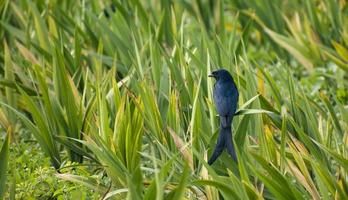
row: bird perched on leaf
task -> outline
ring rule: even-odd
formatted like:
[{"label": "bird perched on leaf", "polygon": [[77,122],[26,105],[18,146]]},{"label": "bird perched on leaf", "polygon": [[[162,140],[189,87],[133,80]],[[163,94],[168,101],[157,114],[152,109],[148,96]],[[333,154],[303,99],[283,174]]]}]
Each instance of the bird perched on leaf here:
[{"label": "bird perched on leaf", "polygon": [[238,90],[231,75],[227,70],[223,69],[218,70],[214,71],[208,76],[215,78],[216,82],[214,86],[213,95],[215,105],[220,118],[220,130],[218,140],[214,151],[208,162],[209,165],[212,165],[226,147],[227,151],[231,156],[237,163],[237,159],[232,138],[232,131],[231,126],[233,118],[237,108],[238,100],[239,95]]}]

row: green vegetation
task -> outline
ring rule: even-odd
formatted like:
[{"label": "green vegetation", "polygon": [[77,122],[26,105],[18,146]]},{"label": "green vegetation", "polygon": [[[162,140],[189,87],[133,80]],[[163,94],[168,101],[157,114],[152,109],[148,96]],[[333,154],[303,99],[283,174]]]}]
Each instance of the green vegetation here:
[{"label": "green vegetation", "polygon": [[[175,199],[319,199],[348,199],[348,80],[348,2],[344,0],[248,0],[225,1],[221,0],[179,1],[155,0],[150,1],[128,0],[113,0],[116,11],[112,14],[111,1],[1,0],[0,6],[0,199]],[[218,120],[212,100],[213,81],[207,77],[210,71],[221,67],[228,69],[234,77],[240,92],[239,111],[232,125],[239,161],[237,165],[225,152],[212,167],[205,162],[212,152],[218,131]],[[110,19],[105,17],[103,8],[108,8]]]}]

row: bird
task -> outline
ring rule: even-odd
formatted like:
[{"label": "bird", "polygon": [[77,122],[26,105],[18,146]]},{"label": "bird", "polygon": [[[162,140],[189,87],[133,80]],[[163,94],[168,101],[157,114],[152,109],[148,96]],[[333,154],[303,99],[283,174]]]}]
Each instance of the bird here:
[{"label": "bird", "polygon": [[213,94],[214,103],[220,119],[220,127],[219,134],[216,146],[212,155],[208,161],[208,165],[212,165],[221,154],[225,148],[236,163],[237,161],[237,157],[235,151],[234,144],[232,140],[232,131],[231,126],[237,107],[238,102],[239,94],[238,90],[232,76],[227,70],[223,69],[218,70],[214,71],[208,76],[215,79],[216,81],[214,85]]}]

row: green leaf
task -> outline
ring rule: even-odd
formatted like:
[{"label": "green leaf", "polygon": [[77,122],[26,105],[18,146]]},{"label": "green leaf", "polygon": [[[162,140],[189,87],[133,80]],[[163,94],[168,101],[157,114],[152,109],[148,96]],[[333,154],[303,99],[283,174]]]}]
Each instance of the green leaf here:
[{"label": "green leaf", "polygon": [[31,13],[32,14],[34,19],[34,23],[37,35],[37,39],[39,40],[40,47],[47,51],[51,50],[50,49],[50,45],[48,37],[49,34],[48,33],[47,28],[43,19],[40,15],[38,10],[35,4],[30,1],[28,1],[28,3]]},{"label": "green leaf", "polygon": [[268,189],[274,194],[277,199],[298,199],[296,195],[295,197],[296,192],[298,192],[295,188],[290,185],[288,181],[273,165],[269,163],[260,156],[254,153],[252,153],[253,156],[256,160],[263,168],[268,173],[260,172],[262,171],[256,169],[254,166],[250,166],[252,170],[258,178],[260,178]]},{"label": "green leaf", "polygon": [[173,190],[172,189],[173,194],[169,194],[169,195],[173,195],[170,199],[174,200],[178,199],[182,199],[184,196],[187,185],[190,170],[189,169],[189,165],[186,163],[184,167],[184,169],[182,173],[181,172],[181,177],[180,182],[179,182],[177,187]]},{"label": "green leaf", "polygon": [[227,198],[232,199],[236,199],[236,200],[240,199],[236,193],[227,185],[224,183],[220,181],[214,180],[197,180],[193,181],[193,184],[199,186],[212,186],[216,188],[221,191],[224,197]]},{"label": "green leaf", "polygon": [[0,199],[3,199],[5,194],[6,189],[7,177],[7,171],[9,159],[9,151],[10,139],[10,135],[11,134],[7,133],[3,144],[1,148],[0,155],[0,161],[1,159],[0,166]]},{"label": "green leaf", "polygon": [[313,64],[311,60],[309,59],[308,58],[308,50],[307,48],[302,46],[292,39],[279,34],[265,27],[264,28],[265,32],[276,42],[282,47],[284,48],[291,54],[305,67],[310,71],[313,69]]},{"label": "green leaf", "polygon": [[343,132],[340,124],[333,107],[330,101],[327,96],[323,93],[321,93],[320,96],[323,102],[328,110],[332,120],[336,129],[340,135],[342,138],[343,136]]}]

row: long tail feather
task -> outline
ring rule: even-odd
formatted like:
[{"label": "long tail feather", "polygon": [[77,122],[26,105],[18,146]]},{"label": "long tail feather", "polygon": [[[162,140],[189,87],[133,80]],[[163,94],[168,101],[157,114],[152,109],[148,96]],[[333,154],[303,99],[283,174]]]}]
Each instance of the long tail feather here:
[{"label": "long tail feather", "polygon": [[230,154],[233,159],[233,160],[237,162],[237,159],[232,139],[231,127],[227,127],[225,128],[220,128],[219,138],[218,139],[217,144],[213,153],[208,162],[209,165],[212,165],[215,161],[221,154],[225,148],[227,148],[227,152]]},{"label": "long tail feather", "polygon": [[232,138],[232,134],[231,127],[227,128],[226,129],[226,136],[225,147],[227,148],[227,152],[228,152],[235,162],[237,162],[237,158],[235,150],[234,145]]}]

